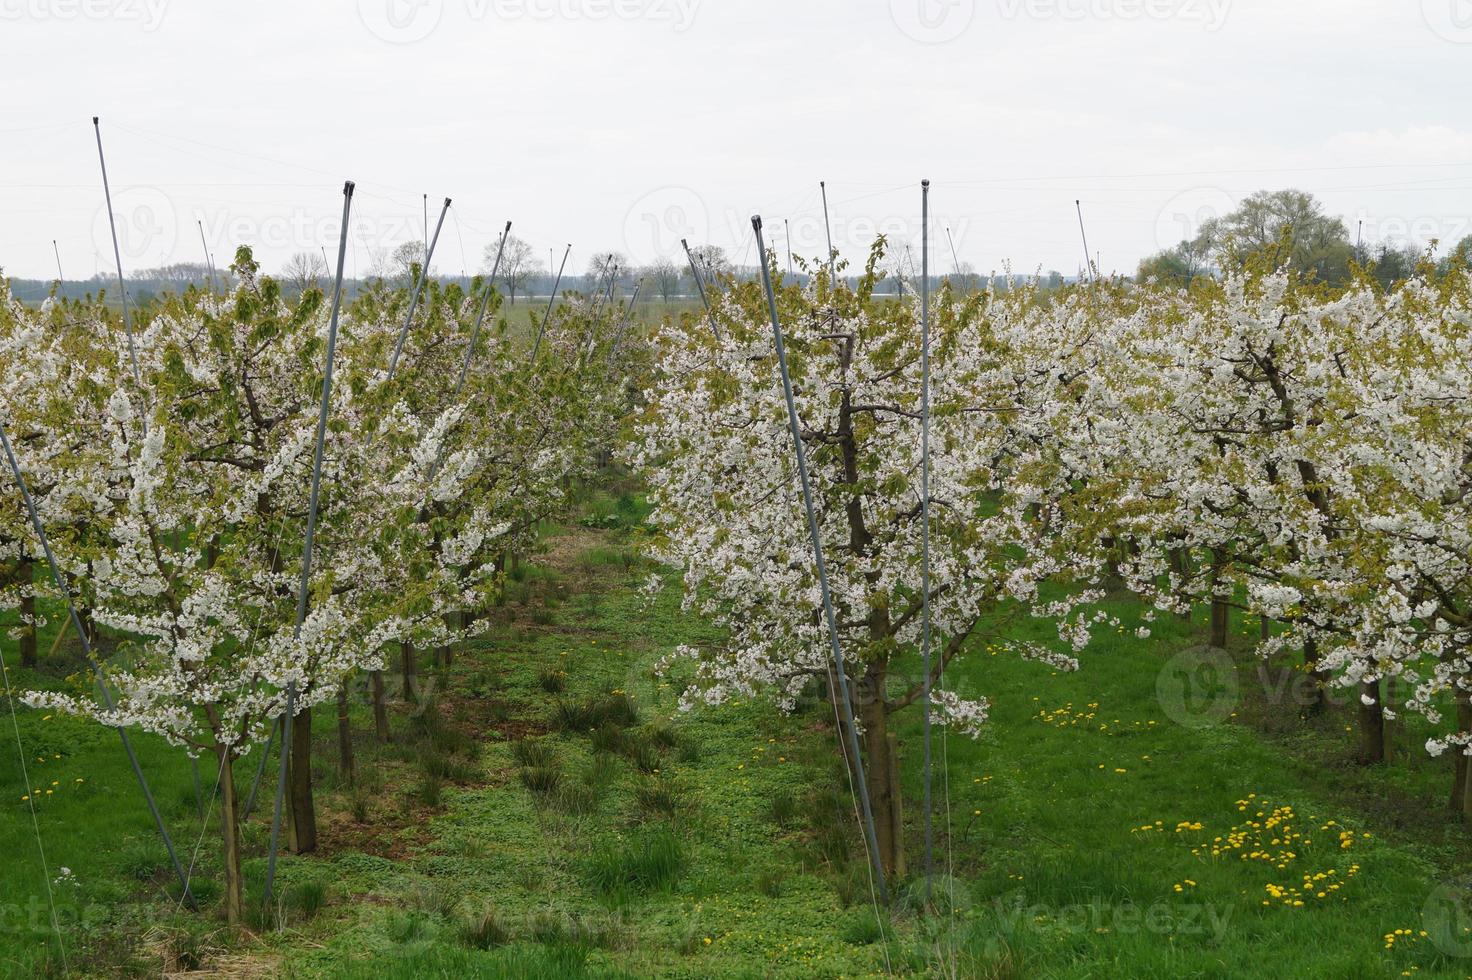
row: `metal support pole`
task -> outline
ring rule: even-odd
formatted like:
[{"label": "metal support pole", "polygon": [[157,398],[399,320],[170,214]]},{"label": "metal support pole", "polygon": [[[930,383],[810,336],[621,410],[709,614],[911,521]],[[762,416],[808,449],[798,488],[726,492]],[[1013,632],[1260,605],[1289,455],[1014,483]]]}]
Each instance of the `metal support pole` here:
[{"label": "metal support pole", "polygon": [[845,716],[847,736],[856,778],[868,851],[881,902],[888,904],[888,897],[884,871],[878,845],[870,799],[857,734],[856,726],[825,562],[801,432],[769,268],[767,264],[760,216],[753,216],[752,223],[757,240],[758,252],[762,259],[761,274],[767,298],[781,380],[783,387],[806,515],[814,552],[816,573],[819,580],[823,611],[826,620],[839,690],[839,698]]},{"label": "metal support pole", "polygon": [[[53,580],[66,606],[71,624],[82,646],[85,658],[91,666],[105,709],[110,712],[115,711],[115,704],[100,663],[94,653],[52,550],[4,426],[0,422],[0,442],[17,485],[20,490],[29,519],[49,566]],[[183,898],[192,908],[197,907],[189,886],[188,877],[180,862],[169,834],[125,729],[117,727],[123,747],[181,886]]]},{"label": "metal support pole", "polygon": [[1097,278],[1092,259],[1091,260],[1081,208],[1081,202],[1076,199],[1076,206],[1083,245],[1085,262],[1091,284],[1097,284]]},{"label": "metal support pole", "polygon": [[921,282],[922,332],[921,345],[921,464],[922,570],[922,672],[924,851],[926,882],[926,901],[930,900],[934,873],[932,795],[931,613],[930,499],[930,340],[929,299],[929,180],[922,180],[922,249]]},{"label": "metal support pole", "polygon": [[572,245],[568,243],[556,277],[554,281],[549,302],[535,340],[531,360],[535,362],[555,303],[560,282]]},{"label": "metal support pole", "polygon": [[826,193],[826,183],[820,180],[820,187],[824,217],[825,231],[828,249],[828,263],[830,274],[830,289],[835,287],[836,266],[831,233],[828,204]]},{"label": "metal support pole", "polygon": [[[115,257],[124,325],[128,343],[133,377],[135,385],[142,397],[141,376],[134,337],[132,329],[127,296],[113,210],[110,197],[110,188],[100,134],[99,117],[93,116],[93,121],[104,188],[105,199]],[[141,414],[143,432],[147,434],[147,411]]]},{"label": "metal support pole", "polygon": [[[325,356],[324,374],[316,433],[302,565],[298,594],[293,639],[299,641],[308,606],[310,578],[320,495],[321,474],[330,404],[349,219],[354,183],[348,180],[343,188],[344,200],[341,237]],[[269,906],[274,880],[291,748],[292,725],[296,698],[295,680],[289,680],[287,687],[286,705],[282,718],[281,758],[262,903]]]},{"label": "metal support pole", "polygon": [[718,342],[723,342],[724,339],[711,309],[697,263],[686,239],[682,239],[681,244],[685,251],[693,279],[707,315],[708,322]]},{"label": "metal support pole", "polygon": [[[430,271],[430,263],[446,214],[451,203],[451,199],[447,197],[444,201],[441,213],[437,222],[433,238],[427,248],[424,267],[417,281],[405,320],[397,337],[396,343],[390,359],[388,378],[392,379],[396,371],[398,361],[420,299],[421,294]],[[339,270],[342,266],[342,258],[340,254]],[[347,240],[345,231],[343,241]],[[339,276],[338,289],[341,284]]]}]

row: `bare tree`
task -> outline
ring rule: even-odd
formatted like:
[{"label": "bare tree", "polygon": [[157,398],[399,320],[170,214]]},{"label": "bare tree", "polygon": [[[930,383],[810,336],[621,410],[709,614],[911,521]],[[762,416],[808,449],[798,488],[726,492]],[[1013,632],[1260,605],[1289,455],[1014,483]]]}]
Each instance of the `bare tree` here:
[{"label": "bare tree", "polygon": [[611,279],[629,268],[629,262],[624,254],[614,251],[598,252],[590,259],[586,275],[590,295],[599,293],[606,288]]},{"label": "bare tree", "polygon": [[[421,269],[426,252],[426,245],[421,241],[411,241],[400,244],[393,252],[389,261],[389,276],[400,285],[412,285],[416,277],[416,270]],[[426,277],[431,274],[429,270],[423,270]]]},{"label": "bare tree", "polygon": [[[514,305],[518,291],[524,290],[530,280],[541,273],[542,266],[536,257],[534,250],[528,243],[516,236],[507,236],[501,258],[499,275],[509,297],[510,304]],[[494,266],[498,244],[494,243],[486,247],[484,255],[484,270],[488,272]]]},{"label": "bare tree", "polygon": [[691,252],[700,274],[708,289],[718,286],[720,279],[730,276],[734,273],[734,266],[722,247],[707,244],[692,247]]},{"label": "bare tree", "polygon": [[304,292],[309,289],[318,287],[320,278],[326,274],[326,266],[318,253],[303,251],[295,254],[287,261],[282,272],[282,280],[298,292]]},{"label": "bare tree", "polygon": [[654,289],[665,302],[669,302],[678,292],[683,273],[682,268],[669,259],[660,259],[645,268],[641,274],[653,285]]}]

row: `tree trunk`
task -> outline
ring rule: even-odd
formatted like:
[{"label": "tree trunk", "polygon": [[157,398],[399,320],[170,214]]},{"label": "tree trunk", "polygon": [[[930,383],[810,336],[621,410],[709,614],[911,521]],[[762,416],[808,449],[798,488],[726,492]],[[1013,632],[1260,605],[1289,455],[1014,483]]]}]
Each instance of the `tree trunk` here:
[{"label": "tree trunk", "polygon": [[385,700],[385,688],[382,670],[375,670],[370,673],[371,683],[371,694],[376,736],[380,742],[387,743],[390,739],[390,732],[388,715]]},{"label": "tree trunk", "polygon": [[1271,638],[1271,621],[1267,616],[1263,615],[1259,617],[1259,636],[1260,640],[1265,642]]},{"label": "tree trunk", "polygon": [[223,845],[225,910],[227,921],[232,925],[238,925],[243,918],[244,892],[239,835],[239,807],[233,771],[233,753],[221,746],[217,751],[220,766],[221,818]]},{"label": "tree trunk", "polygon": [[[1188,563],[1186,551],[1182,548],[1172,548],[1168,554],[1169,568],[1182,583],[1188,575]],[[1189,608],[1185,611],[1177,614],[1178,618],[1185,621],[1190,621],[1191,613]]]},{"label": "tree trunk", "polygon": [[1319,666],[1319,657],[1317,642],[1313,637],[1304,639],[1303,648],[1304,661],[1313,681],[1313,698],[1305,707],[1306,713],[1314,715],[1319,714],[1326,706],[1326,695],[1327,685],[1324,673]]},{"label": "tree trunk", "polygon": [[[1395,747],[1400,721],[1387,717],[1383,721],[1383,756],[1386,761],[1391,761],[1397,757],[1398,751]],[[1385,705],[1398,715],[1399,709],[1399,685],[1398,680],[1394,675],[1385,679]]]},{"label": "tree trunk", "polygon": [[899,756],[896,736],[891,732],[888,738],[890,772],[892,823],[892,838],[895,842],[893,864],[891,875],[896,878],[902,878],[908,873],[905,859],[903,819],[903,795],[901,791]]},{"label": "tree trunk", "polygon": [[414,650],[412,644],[406,641],[401,641],[402,683],[402,698],[405,702],[412,703],[417,701],[417,695],[415,689],[416,663]]},{"label": "tree trunk", "polygon": [[[1465,816],[1467,811],[1467,795],[1469,759],[1462,746],[1454,746],[1454,781],[1450,801],[1451,809]],[[1457,728],[1460,733],[1472,732],[1472,697],[1465,692],[1458,691],[1456,696],[1457,710]]]},{"label": "tree trunk", "polygon": [[[447,669],[453,666],[454,654],[454,645],[452,641],[439,648],[438,655],[440,666]],[[444,618],[447,629],[454,631],[464,628],[465,617],[462,611],[444,613]]]},{"label": "tree trunk", "polygon": [[340,779],[345,785],[352,786],[354,781],[354,759],[347,687],[345,682],[339,689],[337,696],[337,718],[339,757],[339,773]]},{"label": "tree trunk", "polygon": [[288,797],[290,802],[292,849],[299,854],[313,852],[318,844],[313,794],[312,765],[312,709],[308,707],[300,710],[293,719],[290,753]]},{"label": "tree trunk", "polygon": [[895,834],[898,805],[898,787],[893,783],[894,767],[892,762],[886,708],[881,697],[877,695],[863,698],[862,713],[865,773],[881,864],[887,877],[894,875],[896,866],[903,863],[902,857],[903,839]]},{"label": "tree trunk", "polygon": [[19,612],[23,621],[19,641],[20,662],[23,667],[34,668],[38,665],[38,650],[36,620],[36,602],[33,588],[34,584],[33,562],[28,556],[22,555],[15,570],[15,580],[20,589]]},{"label": "tree trunk", "polygon": [[[1364,765],[1375,764],[1385,761],[1384,741],[1385,737],[1384,707],[1381,695],[1380,682],[1363,682],[1359,686],[1359,697],[1357,706],[1360,732],[1360,747],[1359,758]],[[1371,704],[1364,703],[1366,698],[1373,699]]]},{"label": "tree trunk", "polygon": [[1211,604],[1210,646],[1224,650],[1227,646],[1230,620],[1230,606],[1222,600],[1213,600]]}]

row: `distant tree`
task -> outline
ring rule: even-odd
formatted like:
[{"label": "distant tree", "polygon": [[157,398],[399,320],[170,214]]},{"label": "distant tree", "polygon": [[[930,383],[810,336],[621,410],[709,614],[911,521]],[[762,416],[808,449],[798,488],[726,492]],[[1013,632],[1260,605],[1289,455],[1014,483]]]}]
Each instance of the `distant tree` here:
[{"label": "distant tree", "polygon": [[154,268],[136,270],[129,273],[129,279],[169,283],[207,283],[209,279],[209,266],[202,263],[185,262],[172,264]]},{"label": "distant tree", "polygon": [[1388,288],[1416,276],[1422,255],[1421,251],[1411,244],[1397,246],[1390,243],[1382,243],[1371,252],[1369,266],[1374,277],[1383,287]]},{"label": "distant tree", "polygon": [[1440,271],[1444,274],[1454,269],[1468,270],[1472,268],[1472,235],[1468,235],[1452,248],[1439,264]]},{"label": "distant tree", "polygon": [[[500,264],[499,275],[508,295],[510,304],[514,305],[518,291],[525,291],[530,280],[541,273],[542,267],[535,254],[535,250],[523,240],[513,235],[506,238]],[[496,261],[497,245],[493,244],[487,247],[484,257],[484,268],[488,273]]]},{"label": "distant tree", "polygon": [[627,256],[615,251],[598,252],[590,259],[586,273],[589,295],[597,294],[607,289],[610,280],[629,268]]},{"label": "distant tree", "polygon": [[1199,240],[1221,266],[1242,267],[1252,256],[1267,256],[1275,269],[1290,266],[1304,273],[1313,273],[1320,280],[1337,284],[1347,281],[1353,250],[1344,221],[1325,214],[1320,202],[1310,194],[1299,190],[1288,189],[1279,191],[1260,191],[1249,196],[1230,214],[1204,222]]},{"label": "distant tree", "polygon": [[691,247],[691,253],[699,270],[700,275],[708,288],[717,285],[720,279],[734,274],[734,266],[721,247],[713,245],[700,245]]},{"label": "distant tree", "polygon": [[1194,240],[1183,240],[1173,248],[1164,250],[1141,261],[1137,274],[1137,280],[1144,281],[1153,278],[1165,283],[1180,286],[1188,286],[1198,276],[1210,273],[1210,247],[1206,239],[1199,237]]},{"label": "distant tree", "polygon": [[978,274],[973,263],[963,261],[958,263],[949,277],[954,287],[964,295],[968,295],[978,290],[981,284],[981,278]]},{"label": "distant tree", "polygon": [[319,253],[303,251],[292,256],[283,268],[282,279],[299,293],[319,285],[320,278],[326,274],[326,266]]},{"label": "distant tree", "polygon": [[[392,253],[388,263],[389,278],[399,285],[412,285],[423,264],[425,253],[425,244],[421,241],[411,241],[400,244]],[[426,276],[430,270],[422,270]]]},{"label": "distant tree", "polygon": [[643,277],[651,283],[653,288],[665,302],[669,302],[678,292],[684,271],[670,259],[660,259],[645,268],[642,272]]}]

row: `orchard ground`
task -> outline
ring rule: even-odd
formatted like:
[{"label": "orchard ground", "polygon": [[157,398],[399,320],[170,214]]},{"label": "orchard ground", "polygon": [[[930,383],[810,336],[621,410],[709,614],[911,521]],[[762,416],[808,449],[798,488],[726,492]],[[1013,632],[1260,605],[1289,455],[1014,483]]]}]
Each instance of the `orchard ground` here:
[{"label": "orchard ground", "polygon": [[[588,491],[577,523],[544,528],[545,551],[514,568],[493,630],[441,670],[422,662],[423,698],[396,702],[393,743],[377,745],[366,704],[357,699],[357,785],[338,781],[332,712],[317,712],[321,851],[280,862],[281,901],[256,915],[250,935],[230,936],[220,918],[213,760],[201,759],[203,823],[187,759],[146,735],[134,739],[205,911],[187,911],[113,732],[16,706],[63,943],[58,946],[18,759],[0,768],[0,962],[6,975],[153,975],[351,977],[1064,977],[1472,977],[1472,887],[1468,828],[1446,810],[1449,761],[1427,758],[1416,722],[1399,731],[1390,763],[1360,768],[1349,755],[1352,704],[1304,717],[1301,675],[1251,658],[1256,621],[1234,622],[1233,670],[1203,648],[1205,618],[1156,617],[1147,640],[1134,636],[1143,610],[1126,597],[1108,604],[1125,625],[1098,638],[1075,675],[989,652],[1009,637],[977,638],[978,656],[960,659],[948,685],[994,702],[984,739],[936,736],[948,780],[937,785],[937,913],[921,917],[919,711],[902,716],[910,869],[887,912],[876,914],[827,705],[818,699],[790,717],[756,701],[679,714],[679,678],[656,679],[652,667],[678,644],[710,638],[710,627],[680,612],[676,585],[650,598],[640,588],[652,569],[638,556],[645,506],[632,485]],[[65,642],[37,673],[21,671],[10,639],[5,643],[12,688],[53,685],[84,665]],[[252,904],[259,910],[269,807],[260,805],[245,829]],[[255,753],[237,764],[243,793],[259,764]]]}]

